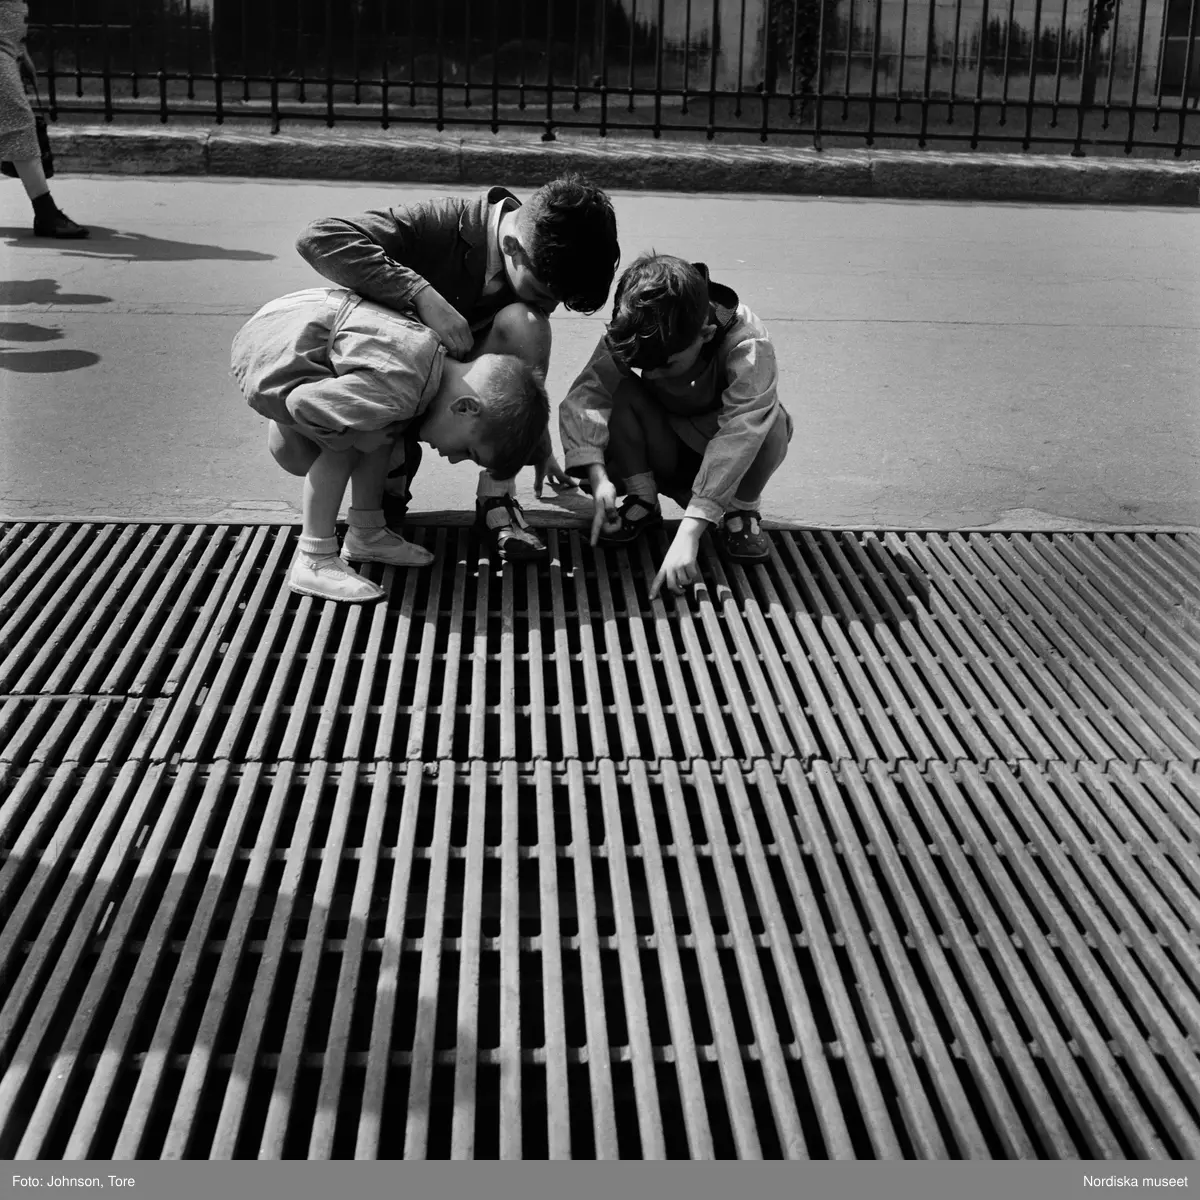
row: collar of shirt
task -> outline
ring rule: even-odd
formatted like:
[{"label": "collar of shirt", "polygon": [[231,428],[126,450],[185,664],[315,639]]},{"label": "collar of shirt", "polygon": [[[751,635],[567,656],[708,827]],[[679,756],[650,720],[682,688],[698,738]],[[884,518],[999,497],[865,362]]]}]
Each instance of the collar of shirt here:
[{"label": "collar of shirt", "polygon": [[499,228],[501,219],[506,212],[519,207],[516,202],[506,198],[489,205],[487,241],[487,272],[482,295],[486,297],[495,294],[507,285],[504,269],[503,255],[500,247]]}]

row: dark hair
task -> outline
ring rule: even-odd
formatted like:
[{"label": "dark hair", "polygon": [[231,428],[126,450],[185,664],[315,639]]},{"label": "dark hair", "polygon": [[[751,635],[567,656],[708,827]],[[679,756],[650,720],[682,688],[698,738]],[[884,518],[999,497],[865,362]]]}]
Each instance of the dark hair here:
[{"label": "dark hair", "polygon": [[620,256],[614,209],[607,193],[575,174],[570,172],[540,187],[522,208],[523,242],[534,276],[569,309],[584,313],[594,313],[606,303]]},{"label": "dark hair", "polygon": [[484,370],[471,383],[480,403],[480,433],[492,452],[493,459],[487,471],[498,480],[512,479],[528,462],[534,450],[545,434],[549,419],[549,402],[541,375],[516,355],[486,353],[474,361]]},{"label": "dark hair", "polygon": [[691,344],[703,328],[710,311],[708,284],[702,272],[682,258],[651,252],[638,257],[623,273],[616,289],[612,319],[608,327],[607,344],[612,356],[628,368],[650,369],[662,366],[673,355]]}]

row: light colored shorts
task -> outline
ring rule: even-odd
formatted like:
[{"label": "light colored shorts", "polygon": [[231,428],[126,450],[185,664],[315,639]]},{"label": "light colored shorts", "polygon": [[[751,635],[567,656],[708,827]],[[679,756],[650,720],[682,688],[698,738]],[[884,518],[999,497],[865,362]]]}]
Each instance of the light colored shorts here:
[{"label": "light colored shorts", "polygon": [[238,332],[232,346],[231,369],[249,405],[263,416],[295,430],[321,447],[342,451],[361,443],[362,435],[386,432],[394,438],[422,414],[439,388],[445,351],[436,335],[411,317],[371,303],[344,289],[318,288],[290,294],[266,304]]}]

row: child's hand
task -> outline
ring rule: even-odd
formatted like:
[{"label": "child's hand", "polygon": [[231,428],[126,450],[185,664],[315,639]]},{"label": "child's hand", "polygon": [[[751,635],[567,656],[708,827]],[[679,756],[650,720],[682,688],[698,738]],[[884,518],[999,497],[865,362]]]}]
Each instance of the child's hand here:
[{"label": "child's hand", "polygon": [[651,600],[657,598],[664,584],[674,593],[679,594],[689,587],[702,581],[698,563],[699,540],[705,523],[685,517],[652,583],[649,594]]},{"label": "child's hand", "polygon": [[610,479],[606,479],[593,483],[593,495],[594,511],[590,542],[593,547],[597,545],[599,536],[602,531],[613,532],[620,526],[620,517],[617,510],[617,489]]},{"label": "child's hand", "polygon": [[437,334],[450,355],[460,359],[469,353],[473,344],[473,337],[469,324],[463,316],[430,285],[420,291],[413,301],[414,308],[422,323]]},{"label": "child's hand", "polygon": [[554,455],[552,453],[534,463],[535,472],[534,489],[536,496],[541,497],[545,478],[548,477],[552,486],[559,490],[573,490],[577,488],[575,481],[564,472]]}]

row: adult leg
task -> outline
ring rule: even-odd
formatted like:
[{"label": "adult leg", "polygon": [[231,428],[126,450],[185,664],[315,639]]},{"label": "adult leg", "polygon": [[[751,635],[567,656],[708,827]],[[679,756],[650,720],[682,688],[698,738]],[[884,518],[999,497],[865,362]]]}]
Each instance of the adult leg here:
[{"label": "adult leg", "polygon": [[0,4],[0,158],[11,161],[33,206],[35,235],[62,238],[83,238],[88,236],[88,230],[72,221],[58,209],[52,198],[43,168],[33,112],[29,104],[21,74],[21,62],[26,56],[24,47],[27,13],[25,5]]},{"label": "adult leg", "polygon": [[[477,487],[476,520],[494,549],[504,558],[513,561],[533,561],[546,557],[546,546],[530,527],[515,495],[516,479],[495,480],[487,471],[481,471]],[[516,355],[544,377],[548,368],[551,345],[550,321],[544,314],[524,303],[514,303],[500,310],[490,326],[472,350],[472,359],[488,353]],[[553,458],[548,434],[538,457]]]}]

